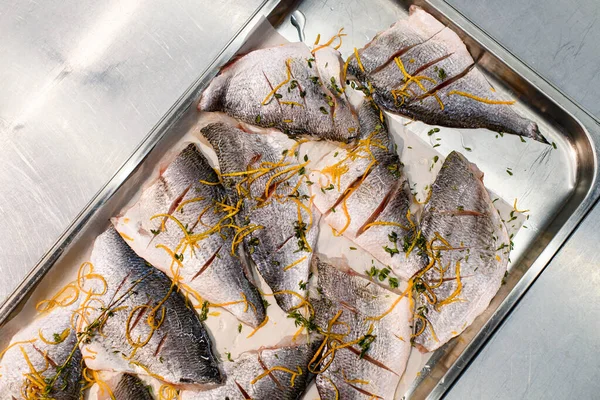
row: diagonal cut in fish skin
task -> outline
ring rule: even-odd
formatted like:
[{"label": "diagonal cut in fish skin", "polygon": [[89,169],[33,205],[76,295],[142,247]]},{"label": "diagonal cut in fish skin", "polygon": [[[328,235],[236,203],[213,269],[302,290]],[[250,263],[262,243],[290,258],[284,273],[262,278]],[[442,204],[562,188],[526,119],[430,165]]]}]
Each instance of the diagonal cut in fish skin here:
[{"label": "diagonal cut in fish skin", "polygon": [[401,278],[407,280],[427,264],[425,255],[418,248],[409,252],[409,247],[416,235],[416,218],[408,213],[413,200],[408,181],[403,171],[403,166],[397,155],[389,150],[391,144],[385,123],[380,118],[379,109],[366,99],[358,108],[358,112],[361,129],[361,136],[357,146],[353,149],[343,148],[333,150],[318,163],[311,175],[311,181],[316,182],[311,187],[316,207],[323,213],[325,221],[339,234],[343,235],[368,252],[383,264],[388,266]]},{"label": "diagonal cut in fish skin", "polygon": [[84,285],[85,291],[99,294],[89,302],[82,305],[89,314],[78,331],[87,337],[81,344],[82,352],[99,355],[94,359],[85,360],[89,369],[148,374],[159,377],[165,382],[184,385],[206,385],[222,383],[222,378],[208,332],[196,313],[166,275],[135,254],[114,228],[110,227],[96,238],[91,256],[94,274],[104,278],[105,284],[96,279],[87,280]]},{"label": "diagonal cut in fish skin", "polygon": [[[69,400],[79,398],[82,388],[82,377],[83,363],[82,354],[77,345],[78,338],[74,329],[72,329],[71,318],[79,303],[77,301],[68,307],[56,306],[53,310],[44,312],[28,325],[14,335],[6,349],[0,349],[1,358],[0,363],[0,392],[5,399],[21,399],[26,388],[30,389],[41,397],[46,388],[37,386],[35,382],[41,378],[44,385],[49,385],[48,397],[58,400]],[[24,378],[28,375],[37,380],[28,384],[29,380]],[[62,372],[58,371],[61,365],[66,365]],[[32,367],[37,373],[33,374]],[[51,343],[46,343],[43,338]]]},{"label": "diagonal cut in fish skin", "polygon": [[[348,267],[346,260],[340,259],[327,259],[321,256],[316,256],[315,261],[320,297],[311,300],[315,310],[315,322],[323,331],[327,331],[330,322],[336,320],[331,329],[332,332],[343,336],[342,342],[360,341],[354,345],[336,351],[331,365],[316,378],[317,388],[322,398],[335,398],[335,392],[332,383],[336,386],[341,399],[364,399],[365,392],[377,398],[392,398],[405,368],[411,348],[410,340],[412,312],[409,299],[385,289],[370,280],[359,276]],[[359,344],[361,339],[367,339],[362,343],[370,343],[361,347]],[[388,313],[380,319],[375,319],[384,313]]]},{"label": "diagonal cut in fish skin", "polygon": [[[494,206],[482,182],[483,174],[460,153],[454,151],[448,155],[432,187],[432,195],[424,210],[421,224],[422,234],[434,253],[430,266],[417,274],[413,280],[422,282],[431,287],[430,291],[421,290],[425,287],[415,282],[415,298],[417,319],[415,323],[416,336],[413,343],[422,351],[433,351],[464,331],[488,306],[500,287],[507,268],[510,248],[510,240],[504,224]],[[436,301],[430,302],[434,295]]]},{"label": "diagonal cut in fish skin", "polygon": [[294,153],[297,143],[279,132],[259,133],[250,133],[224,123],[211,123],[200,131],[216,151],[221,173],[232,204],[239,204],[240,210],[236,215],[237,225],[248,228],[243,240],[245,252],[254,263],[262,277],[273,291],[278,305],[287,313],[305,304],[306,290],[298,285],[308,281],[311,260],[317,237],[319,216],[312,207],[306,186],[306,170],[296,158]]},{"label": "diagonal cut in fish skin", "polygon": [[[399,21],[391,28],[375,37],[366,47],[358,51],[360,62],[365,57],[362,68],[355,56],[350,56],[348,71],[355,75],[364,85],[373,88],[373,99],[385,110],[434,125],[462,128],[485,128],[498,132],[504,132],[531,138],[545,144],[550,144],[540,132],[536,123],[519,115],[512,106],[514,102],[500,96],[476,67],[473,59],[461,39],[449,28],[437,29],[442,25],[431,16],[420,19],[430,26],[431,36],[422,36],[417,41],[414,31],[422,27],[416,24],[412,13],[406,21]],[[417,7],[413,7],[411,12],[428,14]],[[397,46],[395,53],[387,47],[391,43]],[[370,55],[377,50],[381,53],[377,56]],[[408,40],[409,46],[402,42]]]},{"label": "diagonal cut in fish skin", "polygon": [[[200,307],[203,301],[222,306],[242,322],[253,327],[260,326],[266,315],[261,296],[246,274],[246,269],[239,257],[234,257],[231,252],[234,231],[222,225],[228,225],[229,220],[224,219],[227,213],[218,205],[226,201],[226,190],[219,182],[219,177],[195,144],[188,144],[166,168],[155,182],[142,193],[138,201],[121,215],[112,220],[116,229],[131,239],[126,242],[137,254],[165,273],[172,279],[176,275],[184,293]],[[175,254],[180,259],[174,260]]]},{"label": "diagonal cut in fish skin", "polygon": [[341,78],[342,62],[338,52],[330,48],[324,48],[312,54],[309,48],[303,43],[289,43],[289,44],[256,50],[247,54],[222,69],[219,75],[213,79],[207,89],[203,93],[197,109],[204,111],[221,111],[246,123],[268,128],[273,127],[293,136],[311,136],[317,138],[345,142],[351,141],[358,134],[358,122],[344,94],[332,88],[332,78],[339,87],[343,87]]},{"label": "diagonal cut in fish skin", "polygon": [[[306,337],[300,337],[291,343],[271,348],[262,348],[256,351],[250,351],[242,354],[234,362],[226,363],[224,367],[227,376],[227,380],[223,386],[206,391],[181,391],[181,400],[265,399],[274,399],[297,400],[301,398],[314,376],[307,368],[309,362],[322,343],[322,339],[317,334]],[[282,369],[286,369],[295,373],[293,384],[291,384],[292,374]],[[266,371],[271,371],[269,374],[259,379]]]}]

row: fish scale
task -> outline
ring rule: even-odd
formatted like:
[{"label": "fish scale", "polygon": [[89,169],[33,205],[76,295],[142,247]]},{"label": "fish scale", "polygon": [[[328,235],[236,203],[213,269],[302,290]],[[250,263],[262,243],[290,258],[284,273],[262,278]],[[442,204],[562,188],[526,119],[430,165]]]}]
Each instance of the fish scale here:
[{"label": "fish scale", "polygon": [[[512,103],[498,94],[479,70],[473,66],[475,62],[459,37],[418,7],[411,6],[409,19],[399,21],[386,31],[381,33],[362,49],[358,51],[359,58],[351,56],[348,62],[348,71],[359,79],[364,85],[373,87],[373,98],[383,109],[430,124],[460,128],[486,128],[494,131],[526,136],[545,144],[549,143],[540,132],[537,124],[521,116],[511,107]],[[395,57],[401,61],[408,75],[404,74],[396,64]],[[429,34],[415,34],[416,30],[424,31],[423,25],[429,25]],[[413,17],[421,14],[420,20]],[[405,88],[403,94],[397,90]],[[412,73],[418,74],[413,80]]]},{"label": "fish scale", "polygon": [[137,376],[125,373],[121,376],[116,387],[113,392],[113,394],[116,400],[152,400],[154,399],[147,385],[144,384]]},{"label": "fish scale", "polygon": [[[411,314],[409,299],[403,299],[394,305],[399,296],[358,275],[349,269],[345,260],[336,259],[330,260],[320,257],[315,262],[318,275],[318,290],[322,298],[311,300],[315,313],[315,322],[324,332],[337,313],[342,312],[331,329],[335,333],[345,335],[342,341],[346,343],[360,339],[367,333],[375,337],[362,356],[360,343],[347,348],[337,350],[330,366],[316,378],[317,387],[322,398],[327,399],[335,398],[335,386],[341,399],[361,399],[376,398],[393,399],[395,391],[406,366],[411,347],[409,321]],[[379,316],[389,311],[381,320],[372,320],[368,318]]]},{"label": "fish scale", "polygon": [[[236,400],[254,399],[259,400],[293,400],[300,399],[306,388],[311,381],[313,376],[307,369],[307,365],[320,345],[322,340],[317,335],[309,338],[299,337],[296,343],[302,344],[282,346],[275,348],[263,348],[256,351],[244,353],[232,363],[225,363],[227,378],[225,385],[218,388],[203,392],[183,391],[181,395],[181,400],[221,400],[225,399]],[[253,383],[254,380],[266,371],[274,367],[283,367],[296,372],[299,366],[302,373],[296,376],[293,387],[291,383],[291,376],[288,372],[275,370],[268,376]]]},{"label": "fish scale", "polygon": [[[71,325],[71,317],[76,308],[76,303],[69,307],[57,307],[53,310],[40,315],[30,324],[15,334],[0,361],[0,391],[3,399],[21,399],[26,380],[25,375],[33,372],[28,364],[23,352],[26,354],[36,372],[38,372],[42,379],[52,379],[57,376],[54,384],[48,394],[57,400],[65,400],[78,399],[82,388],[82,372],[83,362],[81,352],[77,346],[77,336]],[[52,342],[58,342],[53,335],[61,335],[67,329],[69,334],[58,344],[47,344],[41,340],[41,336]],[[62,373],[58,373],[57,367],[63,365],[69,359]],[[35,342],[15,344],[19,342],[32,340]],[[69,357],[73,351],[73,355]]]},{"label": "fish scale", "polygon": [[[284,197],[277,199],[272,197],[265,202],[256,199],[263,198],[270,178],[284,169],[300,165],[293,154],[281,155],[294,146],[294,141],[279,133],[249,133],[223,123],[212,123],[200,130],[216,151],[219,164],[232,203],[243,202],[242,210],[236,215],[239,226],[250,223],[260,227],[244,238],[244,244],[246,252],[256,265],[259,272],[269,286],[274,291],[277,302],[284,311],[290,311],[301,305],[306,294],[306,289],[300,288],[299,283],[308,281],[312,252],[302,248],[296,227],[299,221],[299,212],[304,223],[308,224],[310,220],[309,213],[290,199],[291,189],[296,186],[300,178],[299,172],[293,172],[286,184],[279,185],[275,190]],[[258,168],[261,163],[277,163],[283,158],[291,164],[284,167],[278,167],[259,177],[250,186],[250,195],[240,197],[235,188],[241,177],[227,177],[227,174],[237,173]],[[312,251],[316,243],[318,216],[313,210],[308,200],[297,200],[303,202],[313,216],[312,226],[306,228],[305,234],[306,240]],[[306,188],[304,184],[299,186],[298,196],[306,195]],[[291,291],[298,295],[276,292]]]},{"label": "fish scale", "polygon": [[[176,157],[161,174],[157,181],[142,193],[138,201],[121,215],[112,220],[116,229],[129,237],[128,244],[138,254],[172,278],[177,273],[180,281],[195,291],[205,300],[217,305],[222,304],[224,308],[245,324],[256,327],[264,320],[266,315],[260,294],[247,277],[246,268],[240,258],[231,254],[233,234],[231,229],[219,226],[228,224],[230,220],[222,221],[226,213],[217,207],[217,203],[226,201],[225,188],[219,183],[219,178],[195,144],[188,144]],[[177,222],[184,226],[191,236],[211,233],[182,249],[181,243],[186,243],[186,234]],[[174,260],[169,251],[180,254],[181,260]],[[162,214],[169,214],[173,217],[152,218]]]},{"label": "fish scale", "polygon": [[[412,201],[409,185],[398,156],[389,150],[391,144],[385,123],[380,120],[379,110],[369,101],[365,101],[357,108],[361,129],[361,139],[371,138],[372,142],[368,147],[369,155],[366,149],[360,151],[360,157],[353,159],[349,156],[351,150],[342,148],[334,150],[320,161],[311,175],[311,180],[318,183],[311,187],[315,204],[324,215],[325,221],[334,229],[368,252],[383,264],[391,267],[395,274],[406,280],[428,263],[418,250],[405,255],[403,243],[411,240],[411,225],[407,215]],[[348,159],[342,163],[348,167],[348,171],[340,176],[340,185],[332,181],[331,177],[326,171],[342,161]],[[333,182],[333,187],[326,187]],[[395,237],[395,242],[390,241]]]},{"label": "fish scale", "polygon": [[[358,129],[357,121],[343,94],[336,96],[337,106],[334,113],[329,104],[327,96],[332,97],[332,93],[327,87],[330,77],[336,77],[336,81],[340,84],[341,60],[337,51],[327,48],[320,50],[314,56],[304,43],[291,43],[283,45],[252,51],[222,69],[219,75],[213,79],[207,89],[203,92],[198,108],[202,111],[221,111],[244,122],[264,127],[275,127],[288,134],[313,136],[317,138],[347,142],[356,136]],[[327,64],[319,62],[322,67],[319,71],[315,57],[328,59]],[[286,82],[275,93],[273,92],[282,82]],[[328,80],[324,83],[321,74]]]},{"label": "fish scale", "polygon": [[[207,330],[175,286],[171,291],[172,283],[166,275],[136,255],[112,227],[97,237],[90,259],[94,267],[94,273],[104,277],[107,284],[105,293],[89,304],[88,310],[91,314],[79,332],[89,332],[95,321],[101,321],[101,332],[91,331],[82,344],[82,351],[98,354],[96,358],[86,360],[88,368],[99,370],[152,374],[167,382],[175,384],[212,384],[221,382],[222,378]],[[86,290],[101,294],[103,286],[94,280],[88,280],[85,285]],[[162,321],[152,329],[149,319],[150,309],[160,305],[154,322]],[[135,351],[131,341],[137,342],[149,337],[149,342]]]},{"label": "fish scale", "polygon": [[[416,347],[423,351],[433,351],[455,336],[463,332],[488,306],[500,287],[507,268],[510,240],[504,224],[493,205],[488,193],[482,182],[483,174],[460,153],[452,152],[447,157],[432,187],[432,195],[424,210],[421,225],[423,235],[429,244],[438,235],[450,244],[451,249],[437,241],[434,245],[444,247],[436,257],[446,270],[442,275],[437,269],[429,269],[423,276],[424,281],[435,287],[432,291],[437,299],[437,304],[430,304],[425,293],[417,293],[415,301],[417,313],[421,313],[426,321],[427,326],[423,328],[424,320],[419,320],[416,324],[416,332],[424,331],[414,339]],[[444,304],[454,294],[455,301]],[[458,287],[457,277],[460,278],[462,288]],[[458,265],[460,271],[456,275]]]}]

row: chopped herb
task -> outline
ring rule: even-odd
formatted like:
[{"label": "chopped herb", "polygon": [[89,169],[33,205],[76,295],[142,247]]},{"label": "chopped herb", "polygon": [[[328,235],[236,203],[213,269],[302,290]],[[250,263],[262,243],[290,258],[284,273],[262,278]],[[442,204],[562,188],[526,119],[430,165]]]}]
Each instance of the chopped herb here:
[{"label": "chopped herb", "polygon": [[301,280],[298,285],[301,290],[306,290],[307,288],[308,282],[303,282],[305,281]]},{"label": "chopped herb", "polygon": [[298,174],[300,175],[304,175],[306,171],[305,167],[303,166],[298,170]]},{"label": "chopped herb", "polygon": [[400,169],[399,165],[395,163],[391,164],[390,164],[387,166],[388,172],[389,170],[393,177],[399,178],[401,176]]},{"label": "chopped herb", "polygon": [[270,306],[270,303],[265,299],[261,300],[263,301],[263,305],[265,310]]},{"label": "chopped herb", "polygon": [[434,145],[433,148],[439,147],[441,145],[438,143]]},{"label": "chopped herb", "polygon": [[288,149],[286,149],[282,151],[282,156],[286,156],[288,152]]},{"label": "chopped herb", "polygon": [[357,343],[361,349],[360,355],[359,358],[363,358],[370,348],[371,345],[376,338],[376,335],[372,335],[368,334],[364,336],[363,336],[361,340]]},{"label": "chopped herb", "polygon": [[156,230],[152,229],[150,230],[153,235],[156,236],[160,233],[160,230],[158,229]]},{"label": "chopped herb", "polygon": [[337,157],[339,153],[337,150],[334,154],[334,157]]},{"label": "chopped herb", "polygon": [[334,213],[336,212],[336,211],[334,207],[333,207],[329,210]]},{"label": "chopped herb", "polygon": [[281,94],[277,93],[275,93],[274,96],[276,99],[279,99],[283,97]]},{"label": "chopped herb", "polygon": [[321,190],[324,194],[327,189],[327,191],[329,190],[333,190],[335,187],[332,182],[330,185],[324,188],[321,188]]},{"label": "chopped herb", "polygon": [[506,284],[506,280],[507,280],[509,274],[507,270],[504,275],[501,283],[502,285]]},{"label": "chopped herb", "polygon": [[349,249],[352,250],[357,250],[357,248],[355,247],[350,246]]},{"label": "chopped herb", "polygon": [[61,335],[57,333],[54,333],[53,336],[54,342],[57,344],[62,343],[66,338],[61,337]]},{"label": "chopped herb", "polygon": [[554,141],[551,143],[554,149],[557,149],[557,146],[555,142]]},{"label": "chopped herb", "polygon": [[464,211],[464,206],[460,205],[461,206],[457,206],[457,210],[460,211]]},{"label": "chopped herb", "polygon": [[436,163],[439,159],[439,155],[438,157],[437,155],[433,157],[433,162]]},{"label": "chopped herb", "polygon": [[292,80],[290,84],[290,89],[294,89],[298,86],[298,82],[296,80]]},{"label": "chopped herb", "polygon": [[307,179],[306,184],[310,186],[311,185],[315,183],[313,182],[308,180]]},{"label": "chopped herb", "polygon": [[396,248],[391,248],[386,245],[387,246],[383,246],[383,249],[393,257],[395,254],[399,254],[399,250]]},{"label": "chopped herb", "polygon": [[319,109],[321,113],[326,115],[329,114],[327,110],[323,107],[319,107],[321,108]]},{"label": "chopped herb", "polygon": [[510,169],[509,167],[506,171],[508,175],[509,174],[511,176],[513,176],[513,173]]},{"label": "chopped herb", "polygon": [[300,97],[303,98],[306,96],[306,91],[301,90],[300,93]]},{"label": "chopped herb", "polygon": [[408,149],[412,149],[412,147],[411,146],[407,146]]},{"label": "chopped herb", "polygon": [[230,352],[226,352],[227,358],[228,361],[233,362],[233,359],[231,358],[231,354]]},{"label": "chopped herb", "polygon": [[179,261],[183,261],[184,257],[183,253],[181,254],[174,254],[175,259]]},{"label": "chopped herb", "polygon": [[428,136],[430,136],[434,134],[435,133],[439,132],[441,130],[438,128],[434,128],[428,131]]},{"label": "chopped herb", "polygon": [[464,147],[463,145],[463,147],[466,151],[470,152],[473,150],[469,147]]},{"label": "chopped herb", "polygon": [[308,160],[308,156],[306,153],[304,156],[304,160],[306,163],[309,159]]},{"label": "chopped herb", "polygon": [[257,124],[261,122],[261,115],[257,115],[255,118],[255,123],[257,123]]},{"label": "chopped herb", "polygon": [[315,60],[314,58],[310,58],[308,59],[307,60],[307,61],[309,68],[312,68],[312,62],[316,61]]},{"label": "chopped herb", "polygon": [[389,277],[388,281],[391,288],[398,288],[399,286],[399,282],[397,278],[393,277]]},{"label": "chopped herb", "polygon": [[209,303],[208,301],[204,301],[202,305],[201,312],[199,313],[199,317],[200,321],[206,321],[208,316],[209,307]]},{"label": "chopped herb", "polygon": [[309,79],[315,84],[320,84],[319,79],[319,77],[315,76],[309,77]]},{"label": "chopped herb", "polygon": [[242,325],[240,322],[238,325],[237,331],[238,329],[238,333],[241,333],[242,329]]},{"label": "chopped herb", "polygon": [[379,271],[378,276],[379,281],[384,281],[388,278],[390,271],[391,273],[390,269],[384,267]]},{"label": "chopped herb", "polygon": [[294,322],[296,327],[302,326],[306,328],[308,332],[314,331],[318,329],[317,325],[314,321],[314,316],[309,317],[308,319],[301,314],[297,309],[288,314],[287,318],[290,318],[295,320]]},{"label": "chopped herb", "polygon": [[438,77],[442,80],[443,80],[448,76],[443,68],[439,68],[437,72],[438,73]]},{"label": "chopped herb", "polygon": [[253,237],[248,243],[248,249],[250,254],[253,254],[255,251],[257,246],[259,246],[260,242],[258,238],[257,237]]}]

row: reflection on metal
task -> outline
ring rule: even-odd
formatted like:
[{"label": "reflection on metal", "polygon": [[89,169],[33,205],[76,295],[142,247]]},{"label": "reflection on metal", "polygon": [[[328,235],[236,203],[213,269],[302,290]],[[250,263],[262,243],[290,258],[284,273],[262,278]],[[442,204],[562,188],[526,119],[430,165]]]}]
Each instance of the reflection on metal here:
[{"label": "reflection on metal", "polygon": [[301,11],[297,10],[296,10],[291,14],[290,18],[291,24],[297,29],[300,42],[304,42],[305,41],[305,37],[304,30],[306,23],[306,19],[304,15]]}]

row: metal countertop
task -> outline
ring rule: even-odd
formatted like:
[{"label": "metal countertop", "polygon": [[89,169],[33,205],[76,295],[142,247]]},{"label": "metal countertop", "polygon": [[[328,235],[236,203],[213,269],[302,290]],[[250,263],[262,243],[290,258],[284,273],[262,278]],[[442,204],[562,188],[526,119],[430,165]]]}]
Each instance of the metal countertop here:
[{"label": "metal countertop", "polygon": [[[144,136],[260,4],[260,0],[214,2],[182,0],[111,0],[103,2],[67,0],[53,3],[16,2],[0,12],[0,88],[3,95],[0,99],[0,211],[3,217],[0,222],[0,271],[2,278],[0,300],[5,298],[83,207],[118,168]],[[600,276],[594,269],[600,258],[595,250],[600,211],[597,205],[446,397],[450,399],[593,398],[600,389],[598,355],[600,351],[600,292],[596,289]],[[594,84],[600,76],[600,4],[595,0],[547,0],[542,2],[516,0],[494,1],[447,0],[467,16],[594,115],[600,118],[600,85]]]}]

